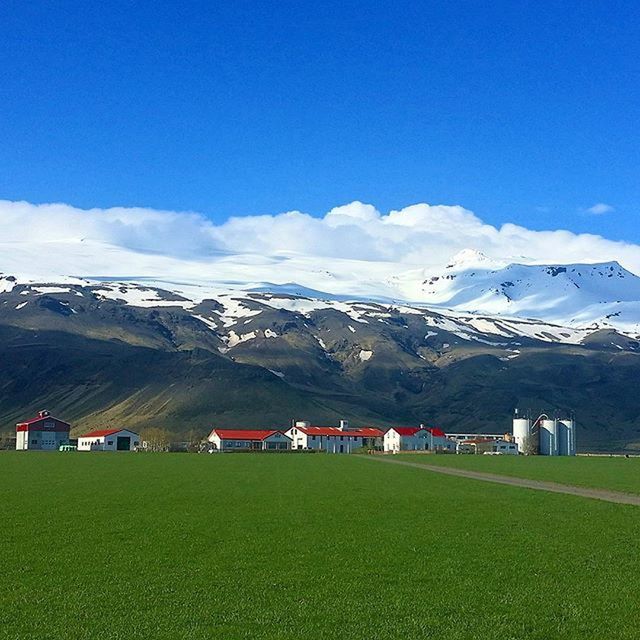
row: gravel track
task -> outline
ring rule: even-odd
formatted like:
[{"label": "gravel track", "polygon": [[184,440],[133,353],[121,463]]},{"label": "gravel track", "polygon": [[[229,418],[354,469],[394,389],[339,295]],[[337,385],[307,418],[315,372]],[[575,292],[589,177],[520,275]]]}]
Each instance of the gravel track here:
[{"label": "gravel track", "polygon": [[568,485],[553,482],[541,481],[467,470],[400,460],[395,457],[388,456],[368,455],[370,456],[355,456],[384,463],[415,468],[442,474],[530,489],[571,495],[621,504],[640,506],[640,496],[617,491]]}]

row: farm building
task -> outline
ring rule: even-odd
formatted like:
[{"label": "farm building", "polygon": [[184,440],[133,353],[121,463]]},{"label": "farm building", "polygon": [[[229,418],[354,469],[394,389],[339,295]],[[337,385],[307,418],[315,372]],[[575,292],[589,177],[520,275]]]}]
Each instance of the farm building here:
[{"label": "farm building", "polygon": [[48,411],[44,410],[39,412],[36,417],[16,425],[16,450],[57,450],[60,445],[67,444],[69,440],[70,424],[54,417]]},{"label": "farm building", "polygon": [[349,428],[346,421],[341,421],[340,427],[330,427],[312,426],[311,423],[299,421],[285,433],[292,439],[292,449],[322,450],[331,453],[349,453],[360,448],[373,448],[381,445],[384,433],[378,429],[372,428]]},{"label": "farm building", "polygon": [[78,437],[78,451],[132,451],[140,445],[140,435],[127,429],[105,429],[93,431]]},{"label": "farm building", "polygon": [[522,416],[517,409],[513,419],[513,438],[518,444],[521,452],[526,455],[535,454],[555,456],[576,455],[576,423],[573,416],[562,418],[553,418],[546,414],[541,414],[536,420],[532,420],[531,416]]},{"label": "farm building", "polygon": [[443,431],[434,427],[393,427],[387,430],[384,436],[384,452],[412,451],[454,451],[456,446],[455,441],[449,439]]},{"label": "farm building", "polygon": [[214,451],[221,451],[274,450],[287,450],[291,448],[291,439],[279,430],[253,430],[231,429],[213,429],[209,435],[208,440],[212,445]]},{"label": "farm building", "polygon": [[483,438],[478,438],[474,439],[470,439],[458,442],[456,449],[457,453],[486,454],[518,455],[518,445],[514,442],[510,442],[503,439]]},{"label": "farm building", "polygon": [[475,440],[479,438],[486,439],[490,439],[495,440],[503,438],[505,434],[501,433],[479,433],[448,433],[446,436],[458,442],[462,442],[470,440]]}]

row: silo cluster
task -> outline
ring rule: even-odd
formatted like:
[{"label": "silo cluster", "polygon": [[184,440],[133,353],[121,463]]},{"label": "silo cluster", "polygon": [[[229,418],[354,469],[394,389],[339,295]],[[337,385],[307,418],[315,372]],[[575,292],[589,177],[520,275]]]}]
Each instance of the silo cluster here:
[{"label": "silo cluster", "polygon": [[576,427],[574,418],[550,418],[547,414],[542,414],[535,420],[520,415],[516,412],[513,421],[513,437],[518,446],[520,453],[553,456],[576,456]]}]

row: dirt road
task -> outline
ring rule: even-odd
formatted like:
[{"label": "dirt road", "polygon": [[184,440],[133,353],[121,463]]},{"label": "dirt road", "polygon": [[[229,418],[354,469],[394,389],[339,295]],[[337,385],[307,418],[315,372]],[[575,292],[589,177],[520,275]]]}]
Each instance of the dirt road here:
[{"label": "dirt road", "polygon": [[615,491],[561,484],[552,482],[534,480],[474,471],[428,464],[399,460],[397,456],[368,455],[370,456],[357,456],[360,458],[390,464],[415,468],[433,472],[476,480],[556,493],[566,494],[616,503],[640,506],[640,495],[636,495]]}]

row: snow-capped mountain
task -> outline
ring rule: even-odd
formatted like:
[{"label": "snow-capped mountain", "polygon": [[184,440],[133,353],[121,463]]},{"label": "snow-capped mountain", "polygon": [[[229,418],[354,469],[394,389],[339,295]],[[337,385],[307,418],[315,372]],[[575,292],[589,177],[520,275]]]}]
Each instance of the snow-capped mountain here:
[{"label": "snow-capped mountain", "polygon": [[489,259],[476,259],[472,261],[457,261],[436,272],[424,270],[404,274],[395,280],[406,296],[425,303],[467,312],[526,318],[535,318],[576,327],[615,328],[626,332],[637,333],[640,329],[640,278],[623,268],[616,262],[592,264],[542,265],[511,264],[496,269]]},{"label": "snow-capped mountain", "polygon": [[[120,308],[161,309],[176,310],[202,324],[201,329],[211,332],[221,353],[226,353],[239,344],[261,337],[276,337],[269,324],[262,326],[261,314],[268,318],[272,312],[286,312],[302,319],[337,313],[355,334],[357,325],[374,325],[381,330],[386,326],[419,322],[424,336],[419,336],[425,347],[439,340],[453,340],[462,344],[482,344],[504,349],[504,356],[514,357],[511,347],[520,345],[520,341],[575,345],[584,344],[604,330],[615,330],[613,322],[591,323],[587,326],[507,315],[463,311],[464,302],[456,309],[433,305],[333,299],[295,285],[285,285],[268,291],[259,287],[251,290],[225,289],[183,284],[173,286],[172,290],[162,288],[156,283],[93,281],[70,278],[60,283],[43,283],[23,282],[12,276],[0,278],[0,313],[21,325],[21,317],[29,317],[43,307],[53,309],[73,321],[74,317],[86,313],[88,307],[98,309],[106,302],[116,303]],[[626,340],[609,342],[617,348],[636,349],[636,334],[632,331],[617,331]],[[321,344],[332,338],[319,332],[314,336]],[[496,273],[485,274],[485,281],[495,279]],[[488,296],[500,295],[492,288]],[[544,267],[544,273],[548,274],[552,267]],[[480,289],[480,300],[486,294]],[[447,298],[448,305],[455,301]],[[474,276],[464,273],[469,279]]]},{"label": "snow-capped mountain", "polygon": [[[233,255],[214,256],[208,262],[194,263],[153,255],[138,256],[133,264],[129,256],[111,255],[106,247],[76,245],[63,248],[50,246],[48,250],[55,258],[44,260],[28,254],[10,253],[3,258],[14,270],[0,276],[0,291],[8,291],[17,283],[56,286],[76,285],[128,291],[133,301],[152,307],[152,302],[131,292],[155,289],[170,292],[192,304],[234,293],[249,292],[289,296],[294,295],[314,300],[321,307],[330,303],[369,302],[434,310],[451,317],[451,312],[500,318],[531,319],[572,328],[593,330],[609,328],[634,336],[640,333],[640,278],[617,263],[535,265],[492,260],[478,251],[467,250],[457,254],[444,266],[407,269],[403,264],[342,259],[333,259],[322,264],[315,258],[292,253],[273,256]],[[122,258],[128,272],[114,271]],[[164,301],[156,300],[156,306],[167,306]],[[107,265],[113,275],[107,275]]]}]

